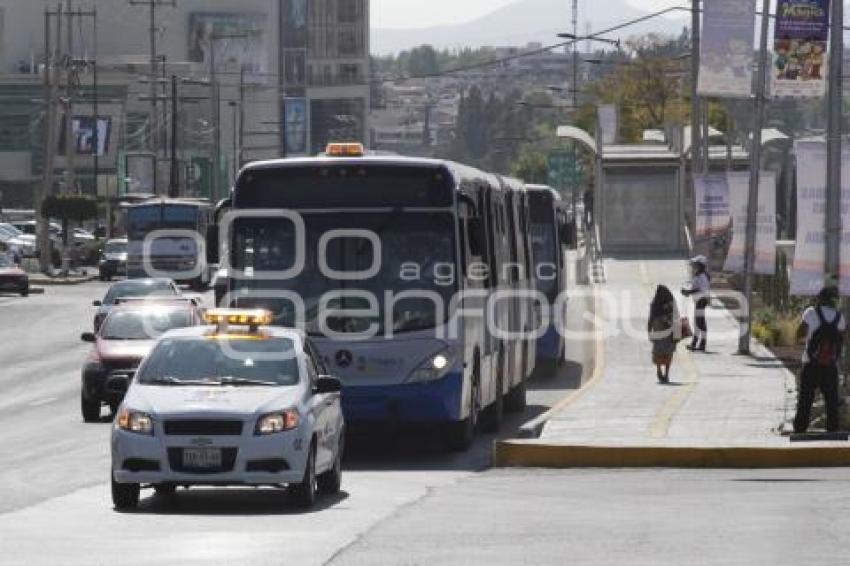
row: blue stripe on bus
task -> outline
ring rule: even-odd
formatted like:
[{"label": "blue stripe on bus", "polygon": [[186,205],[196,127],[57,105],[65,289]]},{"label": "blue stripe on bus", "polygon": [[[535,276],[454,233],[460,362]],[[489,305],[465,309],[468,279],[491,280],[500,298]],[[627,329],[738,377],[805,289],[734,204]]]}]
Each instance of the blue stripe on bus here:
[{"label": "blue stripe on bus", "polygon": [[461,404],[463,377],[462,372],[452,372],[442,379],[433,382],[384,386],[345,386],[342,395],[342,402],[345,419],[349,422],[380,422],[391,421],[417,423],[434,422],[451,422],[460,420],[459,412]]}]

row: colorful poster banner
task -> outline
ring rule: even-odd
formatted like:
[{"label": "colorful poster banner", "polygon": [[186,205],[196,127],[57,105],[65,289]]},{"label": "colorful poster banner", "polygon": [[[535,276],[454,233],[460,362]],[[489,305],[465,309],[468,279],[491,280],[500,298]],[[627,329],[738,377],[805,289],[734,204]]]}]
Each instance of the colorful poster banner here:
[{"label": "colorful poster banner", "polygon": [[[774,171],[761,171],[760,177],[758,211],[756,218],[756,236],[754,274],[775,275],[776,263],[776,234],[777,230],[776,213],[776,188],[777,178]],[[750,176],[749,172],[729,172],[727,178],[730,194],[732,217],[732,239],[724,266],[725,271],[740,273],[744,271],[745,263],[746,237]]]},{"label": "colorful poster banner", "polygon": [[725,174],[697,174],[695,178],[696,222],[696,239],[703,239],[717,237],[728,231],[730,222],[730,197],[729,186]]},{"label": "colorful poster banner", "polygon": [[700,67],[698,83],[699,94],[705,96],[739,98],[749,98],[752,92],[752,72],[754,64],[755,20],[755,0],[704,0],[703,41],[700,54]]},{"label": "colorful poster banner", "polygon": [[772,78],[772,93],[774,97],[822,97],[825,92],[828,66],[827,55],[827,44],[829,33],[830,0],[778,0],[774,36],[774,60]]},{"label": "colorful poster banner", "polygon": [[790,283],[790,291],[792,295],[805,296],[815,296],[824,286],[826,182],[826,144],[820,141],[799,141],[794,144],[797,162],[806,166],[797,167],[797,235],[794,260]]},{"label": "colorful poster banner", "polygon": [[307,155],[308,145],[307,135],[308,129],[308,107],[306,98],[286,98],[284,106],[285,108],[285,141],[287,156]]}]

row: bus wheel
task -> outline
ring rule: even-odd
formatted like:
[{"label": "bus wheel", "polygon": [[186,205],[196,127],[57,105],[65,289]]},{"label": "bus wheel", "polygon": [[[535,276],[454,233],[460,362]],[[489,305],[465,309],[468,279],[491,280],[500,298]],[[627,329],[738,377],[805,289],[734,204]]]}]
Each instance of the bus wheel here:
[{"label": "bus wheel", "polygon": [[471,446],[474,440],[475,432],[478,424],[480,404],[479,405],[480,391],[480,384],[478,366],[476,361],[476,368],[473,378],[470,400],[469,414],[466,419],[458,422],[448,423],[444,432],[444,443],[449,450],[455,452],[460,452],[468,450]]},{"label": "bus wheel", "polygon": [[526,407],[526,382],[523,381],[512,389],[505,398],[505,409],[509,412],[516,413],[524,411]]},{"label": "bus wheel", "polygon": [[[486,409],[482,415],[482,429],[486,432],[494,433],[498,432],[503,421],[505,405],[504,400],[504,373],[500,362],[500,366],[497,372],[496,398],[492,404]],[[499,358],[501,361],[501,354]]]}]

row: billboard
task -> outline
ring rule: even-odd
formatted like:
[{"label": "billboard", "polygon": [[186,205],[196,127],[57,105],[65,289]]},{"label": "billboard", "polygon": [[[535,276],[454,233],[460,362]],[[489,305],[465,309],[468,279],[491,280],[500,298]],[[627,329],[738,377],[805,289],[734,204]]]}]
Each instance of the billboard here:
[{"label": "billboard", "polygon": [[188,57],[191,62],[201,63],[208,66],[214,54],[216,69],[222,71],[238,72],[243,65],[248,73],[264,73],[268,71],[268,55],[272,49],[266,46],[267,35],[266,30],[268,18],[265,14],[253,13],[197,12],[189,14],[189,37]]},{"label": "billboard", "polygon": [[[753,270],[755,274],[771,275],[775,273],[776,265],[776,173],[771,171],[761,171],[756,226],[755,259]],[[733,224],[732,239],[724,267],[725,271],[743,273],[745,266],[746,234],[748,211],[750,176],[749,172],[731,172],[727,174],[729,191],[731,196],[732,224]]]},{"label": "billboard", "polygon": [[748,98],[752,91],[752,70],[754,63],[755,19],[755,2],[751,0],[704,0],[703,37],[700,55],[700,64],[698,84],[699,94],[707,96]]},{"label": "billboard", "polygon": [[[95,120],[93,116],[73,116],[72,121],[72,141],[76,155],[93,156],[103,157],[107,155],[109,148],[112,120],[111,116],[98,116],[97,123],[97,131],[95,131]],[[59,155],[66,155],[66,128],[67,120],[64,116],[60,123],[59,144]]]},{"label": "billboard", "polygon": [[730,187],[725,174],[696,174],[694,178],[696,209],[696,239],[705,239],[720,236],[728,231],[730,222]]},{"label": "billboard", "polygon": [[283,53],[284,59],[284,81],[287,88],[296,87],[306,87],[306,71],[307,49],[285,49]]},{"label": "billboard", "polygon": [[285,133],[284,131],[286,154],[287,156],[304,155],[308,154],[308,138],[307,136],[309,124],[308,107],[306,98],[285,98],[284,104],[285,126]]},{"label": "billboard", "polygon": [[307,0],[282,0],[282,40],[284,48],[306,48],[308,44],[308,11]]},{"label": "billboard", "polygon": [[774,36],[774,53],[772,79],[772,92],[775,97],[820,97],[824,95],[827,75],[827,43],[829,32],[829,20],[830,0],[778,0]]}]

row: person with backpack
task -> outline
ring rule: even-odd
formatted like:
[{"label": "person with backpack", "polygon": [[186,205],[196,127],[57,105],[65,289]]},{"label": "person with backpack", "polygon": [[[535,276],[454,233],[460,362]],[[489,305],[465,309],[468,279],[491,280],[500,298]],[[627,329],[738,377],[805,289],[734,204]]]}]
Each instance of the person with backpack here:
[{"label": "person with backpack", "polygon": [[653,345],[652,356],[653,363],[657,369],[657,377],[660,384],[669,384],[670,370],[674,354],[681,336],[681,322],[675,298],[669,288],[663,285],[659,285],[650,307],[650,311],[648,323],[648,330],[649,338]]},{"label": "person with backpack", "polygon": [[838,291],[836,287],[826,287],[818,295],[815,306],[809,307],[804,311],[798,334],[807,338],[802,360],[803,364],[799,390],[797,409],[794,421],[794,432],[805,433],[809,427],[811,410],[817,389],[824,395],[827,415],[826,429],[830,432],[838,431],[840,425],[839,412],[838,366],[843,346],[843,340],[847,325],[843,315],[837,310]]},{"label": "person with backpack", "polygon": [[693,336],[692,343],[688,346],[688,350],[705,352],[707,345],[708,330],[705,312],[709,305],[710,299],[710,290],[711,278],[707,270],[708,261],[705,256],[699,255],[690,260],[692,278],[689,287],[681,290],[682,294],[686,297],[692,297],[695,302],[695,307],[694,311],[696,331]]}]

